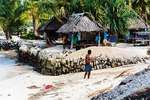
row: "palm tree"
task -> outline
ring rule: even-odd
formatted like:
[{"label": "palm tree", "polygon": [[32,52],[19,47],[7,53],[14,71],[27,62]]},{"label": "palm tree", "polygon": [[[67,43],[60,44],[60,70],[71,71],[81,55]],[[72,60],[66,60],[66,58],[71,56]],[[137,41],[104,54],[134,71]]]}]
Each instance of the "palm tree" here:
[{"label": "palm tree", "polygon": [[90,17],[94,20],[96,20],[100,22],[101,23],[105,23],[105,20],[102,20],[105,18],[103,18],[104,16],[103,15],[105,14],[103,10],[101,8],[102,6],[98,4],[98,0],[61,0],[61,4],[63,1],[63,5],[62,5],[64,8],[66,16],[71,15],[73,13],[87,13],[89,16]]},{"label": "palm tree", "polygon": [[26,6],[26,12],[23,14],[29,17],[27,18],[32,20],[33,30],[33,34],[34,32],[35,36],[38,36],[37,30],[36,32],[38,25],[39,27],[40,22],[44,20],[44,21],[47,20],[51,19],[52,17],[57,16],[57,17],[61,15],[61,14],[65,14],[63,13],[63,9],[60,6],[60,1],[58,0],[45,0],[47,1],[39,0],[26,0],[24,3],[25,8]]},{"label": "palm tree", "polygon": [[99,3],[102,7],[103,5],[103,11],[105,11],[105,17],[110,28],[110,32],[113,34],[120,34],[125,32],[126,31],[127,31],[128,26],[127,22],[129,18],[135,17],[136,13],[135,15],[134,11],[131,10],[133,9],[129,9],[129,7],[124,0],[99,0]]},{"label": "palm tree", "polygon": [[28,21],[29,19],[32,20],[33,29],[33,33],[35,34],[36,37],[38,35],[36,31],[38,23],[39,17],[40,11],[39,13],[38,5],[38,1],[36,0],[28,0],[24,2],[24,7],[25,5],[26,10],[24,14],[24,15],[28,16]]},{"label": "palm tree", "polygon": [[148,21],[148,17],[150,14],[150,0],[134,0],[132,3],[133,9],[146,21]]},{"label": "palm tree", "polygon": [[10,39],[11,38],[11,34],[18,31],[20,26],[23,24],[22,20],[20,19],[20,15],[23,13],[24,9],[24,8],[20,3],[19,1],[14,0],[10,0],[4,1],[6,0],[1,0],[0,3],[0,25],[3,30],[5,34],[7,39]]}]

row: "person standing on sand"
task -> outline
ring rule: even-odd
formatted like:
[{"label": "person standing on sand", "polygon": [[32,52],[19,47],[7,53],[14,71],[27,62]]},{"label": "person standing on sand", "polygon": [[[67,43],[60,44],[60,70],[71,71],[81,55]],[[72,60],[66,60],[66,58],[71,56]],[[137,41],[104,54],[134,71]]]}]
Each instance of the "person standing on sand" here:
[{"label": "person standing on sand", "polygon": [[64,35],[63,38],[62,42],[63,40],[63,48],[65,51],[66,45],[67,47],[67,42],[68,38],[67,35]]},{"label": "person standing on sand", "polygon": [[90,64],[92,60],[91,56],[90,58],[92,52],[90,51],[92,50],[88,50],[88,52],[85,58],[85,67],[84,72],[85,70],[84,79],[85,79],[88,74],[88,78],[89,80],[90,76],[92,68],[91,64]]}]

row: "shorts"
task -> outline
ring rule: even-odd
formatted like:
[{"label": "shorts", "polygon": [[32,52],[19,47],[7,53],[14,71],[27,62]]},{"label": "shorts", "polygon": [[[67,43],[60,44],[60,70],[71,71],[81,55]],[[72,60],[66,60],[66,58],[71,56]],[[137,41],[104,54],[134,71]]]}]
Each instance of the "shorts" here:
[{"label": "shorts", "polygon": [[91,72],[92,68],[93,67],[89,64],[85,64],[85,68],[84,71],[87,72]]}]

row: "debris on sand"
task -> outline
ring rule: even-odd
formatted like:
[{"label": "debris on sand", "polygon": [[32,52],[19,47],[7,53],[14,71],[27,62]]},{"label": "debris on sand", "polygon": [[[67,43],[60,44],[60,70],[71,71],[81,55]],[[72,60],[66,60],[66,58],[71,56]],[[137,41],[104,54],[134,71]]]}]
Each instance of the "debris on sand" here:
[{"label": "debris on sand", "polygon": [[[99,95],[92,98],[92,100],[130,100],[134,98],[134,100],[135,100],[136,97],[139,100],[143,99],[142,100],[144,99],[142,98],[146,98],[143,100],[147,100],[150,99],[150,96],[148,95],[148,91],[150,87],[150,79],[149,81],[150,73],[150,69],[146,69],[142,71],[128,77],[124,80],[116,87],[111,91],[105,93],[99,94]],[[139,92],[142,90],[144,90],[144,92]],[[141,95],[135,95],[138,94],[141,93]]]}]

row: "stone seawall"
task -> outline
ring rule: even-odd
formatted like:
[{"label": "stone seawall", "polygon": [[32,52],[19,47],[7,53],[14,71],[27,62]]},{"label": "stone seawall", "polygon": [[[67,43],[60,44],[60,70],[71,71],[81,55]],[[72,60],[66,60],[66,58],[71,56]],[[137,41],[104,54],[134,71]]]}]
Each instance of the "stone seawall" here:
[{"label": "stone seawall", "polygon": [[[43,74],[52,75],[58,75],[70,73],[81,72],[84,70],[84,59],[81,58],[74,60],[65,59],[65,58],[69,53],[67,52],[63,54],[59,52],[51,53],[45,52],[44,49],[30,47],[30,48],[26,46],[25,49],[19,49],[18,56],[19,54],[18,60],[22,62],[27,63],[33,66],[35,70]],[[110,58],[106,56],[98,55],[95,60],[92,62],[93,70],[108,68],[111,68],[120,66],[124,65],[133,64],[142,63],[146,61],[144,60],[149,58],[145,57],[136,57],[124,58]]]},{"label": "stone seawall", "polygon": [[12,41],[6,40],[0,40],[0,51],[1,49],[6,50],[19,49],[20,44],[19,43],[19,42]]}]

